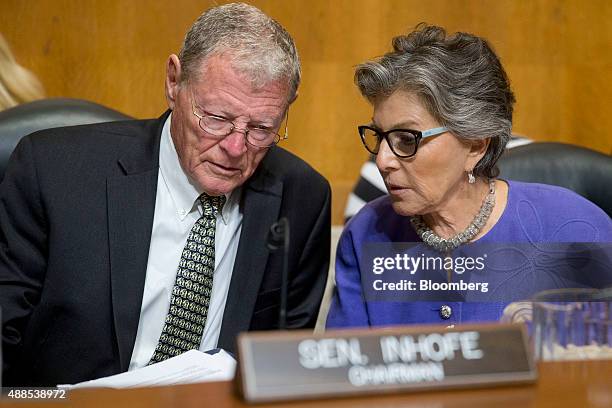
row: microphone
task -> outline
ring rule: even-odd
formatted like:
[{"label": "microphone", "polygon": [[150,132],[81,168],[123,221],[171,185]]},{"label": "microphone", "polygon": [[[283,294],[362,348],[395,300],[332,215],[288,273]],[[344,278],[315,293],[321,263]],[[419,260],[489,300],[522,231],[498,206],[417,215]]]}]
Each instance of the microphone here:
[{"label": "microphone", "polygon": [[283,250],[283,256],[281,276],[280,298],[279,322],[278,320],[280,330],[286,330],[286,324],[287,303],[288,281],[288,263],[290,236],[290,231],[288,219],[286,217],[282,217],[277,222],[273,223],[268,234],[267,247],[273,252],[275,252],[282,248]]}]

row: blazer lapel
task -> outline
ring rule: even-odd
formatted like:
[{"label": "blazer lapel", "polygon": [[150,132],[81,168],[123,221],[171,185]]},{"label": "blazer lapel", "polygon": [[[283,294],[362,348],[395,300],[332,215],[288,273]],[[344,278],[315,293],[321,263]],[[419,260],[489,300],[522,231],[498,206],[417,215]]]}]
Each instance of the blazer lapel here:
[{"label": "blazer lapel", "polygon": [[121,169],[120,174],[107,178],[107,196],[111,290],[114,322],[117,339],[121,371],[127,371],[136,337],[144,287],[155,205],[159,164],[159,141],[166,114],[161,118],[157,127],[153,126],[148,138],[144,136],[118,163]]},{"label": "blazer lapel", "polygon": [[260,285],[263,277],[269,253],[266,243],[270,226],[278,220],[282,196],[282,182],[266,170],[265,166],[261,166],[259,170],[244,187],[241,201],[243,209],[243,223],[228,295],[225,308],[221,330],[218,343],[218,347],[230,350],[234,350],[235,337],[239,332],[248,330]]}]

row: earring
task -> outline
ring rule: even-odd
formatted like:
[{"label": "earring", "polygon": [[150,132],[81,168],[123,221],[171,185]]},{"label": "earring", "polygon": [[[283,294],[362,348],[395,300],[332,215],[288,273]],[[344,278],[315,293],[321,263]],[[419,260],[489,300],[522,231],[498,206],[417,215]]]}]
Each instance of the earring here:
[{"label": "earring", "polygon": [[468,183],[470,184],[474,184],[476,180],[475,176],[474,176],[472,171],[469,171],[467,175],[468,175]]}]

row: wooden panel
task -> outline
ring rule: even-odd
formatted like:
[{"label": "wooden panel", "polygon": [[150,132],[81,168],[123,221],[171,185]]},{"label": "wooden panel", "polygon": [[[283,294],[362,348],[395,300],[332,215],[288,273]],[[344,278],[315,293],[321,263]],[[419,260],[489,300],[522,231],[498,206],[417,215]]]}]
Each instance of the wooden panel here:
[{"label": "wooden panel", "polygon": [[[403,33],[423,21],[444,26],[450,31],[468,31],[488,38],[502,58],[512,82],[517,97],[515,131],[538,140],[552,140],[578,144],[607,153],[612,152],[611,78],[612,2],[605,0],[545,0],[523,1],[464,0],[427,2],[411,0],[261,0],[251,2],[281,22],[294,36],[302,58],[304,75],[300,95],[291,112],[290,139],[285,146],[306,159],[331,181],[334,192],[333,223],[341,223],[346,195],[357,178],[360,166],[366,157],[355,130],[357,125],[369,120],[371,109],[360,97],[352,82],[352,71],[355,64],[387,52],[392,36]],[[84,98],[104,104],[139,118],[159,116],[166,107],[163,92],[164,65],[168,54],[178,51],[185,31],[202,10],[219,1],[157,0],[2,0],[0,7],[0,28],[12,47],[19,61],[37,74],[45,85],[48,95]]]}]

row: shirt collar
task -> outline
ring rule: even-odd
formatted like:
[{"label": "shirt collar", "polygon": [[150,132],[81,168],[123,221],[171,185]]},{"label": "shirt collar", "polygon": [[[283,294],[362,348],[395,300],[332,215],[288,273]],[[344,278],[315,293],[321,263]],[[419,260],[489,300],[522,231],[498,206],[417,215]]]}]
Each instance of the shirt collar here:
[{"label": "shirt collar", "polygon": [[[165,184],[174,204],[177,215],[182,221],[190,213],[195,210],[202,212],[201,205],[197,199],[203,192],[182,169],[171,135],[170,126],[172,114],[170,114],[164,124],[161,135],[159,164],[161,173]],[[223,223],[227,224],[232,209],[239,204],[240,188],[236,188],[231,192],[225,195],[227,200],[220,213]]]}]

